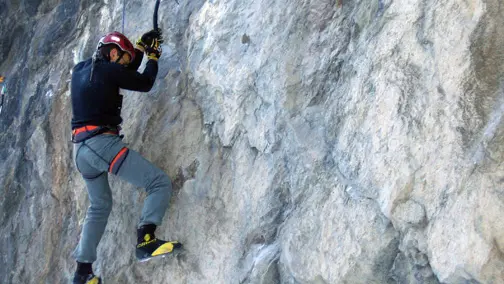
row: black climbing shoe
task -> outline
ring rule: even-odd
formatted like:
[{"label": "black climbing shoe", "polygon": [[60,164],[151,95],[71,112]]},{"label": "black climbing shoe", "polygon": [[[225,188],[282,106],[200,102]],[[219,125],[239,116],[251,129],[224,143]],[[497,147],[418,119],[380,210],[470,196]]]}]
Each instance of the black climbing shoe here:
[{"label": "black climbing shoe", "polygon": [[92,274],[83,275],[75,274],[74,275],[74,276],[72,284],[102,284],[101,278],[98,277]]},{"label": "black climbing shoe", "polygon": [[136,257],[139,262],[147,261],[153,258],[162,257],[169,255],[182,248],[182,244],[177,241],[167,241],[156,239],[154,235],[149,234],[145,234],[143,238],[143,242],[137,244],[136,249]]}]

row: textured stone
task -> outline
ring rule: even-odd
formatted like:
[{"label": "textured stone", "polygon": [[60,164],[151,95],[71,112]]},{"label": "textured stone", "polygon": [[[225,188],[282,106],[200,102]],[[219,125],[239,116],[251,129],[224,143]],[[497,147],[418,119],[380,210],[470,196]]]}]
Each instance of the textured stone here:
[{"label": "textured stone", "polygon": [[408,227],[421,225],[425,220],[425,211],[423,207],[419,204],[411,200],[409,200],[404,203],[402,203],[396,206],[392,215],[394,221],[397,226],[403,230],[408,228]]},{"label": "textured stone", "polygon": [[[124,91],[123,124],[126,142],[168,173],[174,183],[174,195],[158,236],[183,241],[187,251],[177,257],[137,265],[134,260],[135,229],[145,192],[111,176],[114,205],[94,270],[109,283],[477,283],[504,283],[504,187],[504,126],[504,12],[500,0],[446,1],[431,0],[377,1],[282,0],[226,1],[181,0],[160,2],[159,21],[165,36],[158,78],[152,91],[146,94]],[[7,76],[8,93],[0,118],[0,283],[66,283],[76,267],[70,255],[78,240],[87,205],[85,186],[71,159],[69,79],[72,66],[91,55],[101,34],[122,28],[122,1],[10,1],[0,0],[0,74]],[[133,39],[151,28],[154,1],[127,0],[124,32]]]}]

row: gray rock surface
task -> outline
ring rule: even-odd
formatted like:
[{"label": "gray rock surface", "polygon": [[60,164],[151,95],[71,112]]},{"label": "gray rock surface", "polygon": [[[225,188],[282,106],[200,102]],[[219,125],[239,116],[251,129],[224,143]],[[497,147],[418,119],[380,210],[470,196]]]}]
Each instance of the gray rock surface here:
[{"label": "gray rock surface", "polygon": [[[187,249],[182,256],[139,264],[134,261],[135,228],[145,192],[111,176],[115,203],[94,270],[109,283],[290,283],[316,284],[339,283],[504,283],[504,163],[504,7],[500,0],[442,1],[434,0],[312,1],[268,0],[239,1],[163,0],[158,14],[166,39],[158,79],[151,93],[126,92],[123,111],[125,142],[166,171],[173,180],[175,193],[158,235],[183,241]],[[122,1],[32,0],[0,1],[0,74],[7,76],[8,93],[0,119],[0,283],[67,283],[76,267],[70,255],[78,240],[88,201],[84,184],[71,159],[69,78],[72,65],[91,56],[101,34],[121,29]],[[126,0],[125,33],[133,39],[151,28],[154,1]]]}]

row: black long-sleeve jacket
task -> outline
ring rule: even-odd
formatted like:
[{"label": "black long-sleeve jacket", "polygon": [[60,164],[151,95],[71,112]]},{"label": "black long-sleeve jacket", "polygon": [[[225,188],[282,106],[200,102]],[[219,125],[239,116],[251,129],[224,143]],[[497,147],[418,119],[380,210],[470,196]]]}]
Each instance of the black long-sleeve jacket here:
[{"label": "black long-sleeve jacket", "polygon": [[[158,63],[154,60],[149,60],[147,63],[143,73],[136,72],[142,61],[143,55],[142,51],[136,50],[135,60],[126,67],[117,63],[110,62],[103,60],[97,60],[94,67],[91,59],[79,63],[73,68],[71,84],[71,95],[73,115],[72,120],[72,129],[78,128],[86,125],[109,126],[115,127],[122,123],[121,113],[122,103],[122,97],[119,93],[119,88],[136,91],[147,92],[153,87],[158,70]],[[93,74],[91,78],[91,71]]]}]

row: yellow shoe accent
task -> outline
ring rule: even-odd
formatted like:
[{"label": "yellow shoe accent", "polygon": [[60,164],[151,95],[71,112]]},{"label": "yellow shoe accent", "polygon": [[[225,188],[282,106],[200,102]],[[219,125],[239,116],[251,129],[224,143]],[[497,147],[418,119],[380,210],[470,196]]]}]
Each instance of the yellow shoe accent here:
[{"label": "yellow shoe accent", "polygon": [[152,239],[151,240],[151,236],[148,234],[147,233],[144,237],[144,242],[141,243],[137,245],[137,248],[143,247],[152,243],[156,242],[157,240],[156,238]]},{"label": "yellow shoe accent", "polygon": [[152,256],[162,255],[164,254],[171,253],[173,250],[174,246],[173,244],[177,242],[168,242],[162,245],[158,248],[152,253]]},{"label": "yellow shoe accent", "polygon": [[90,280],[85,283],[87,284],[98,284],[100,283],[100,279],[99,278],[95,276],[96,277],[94,277]]}]

